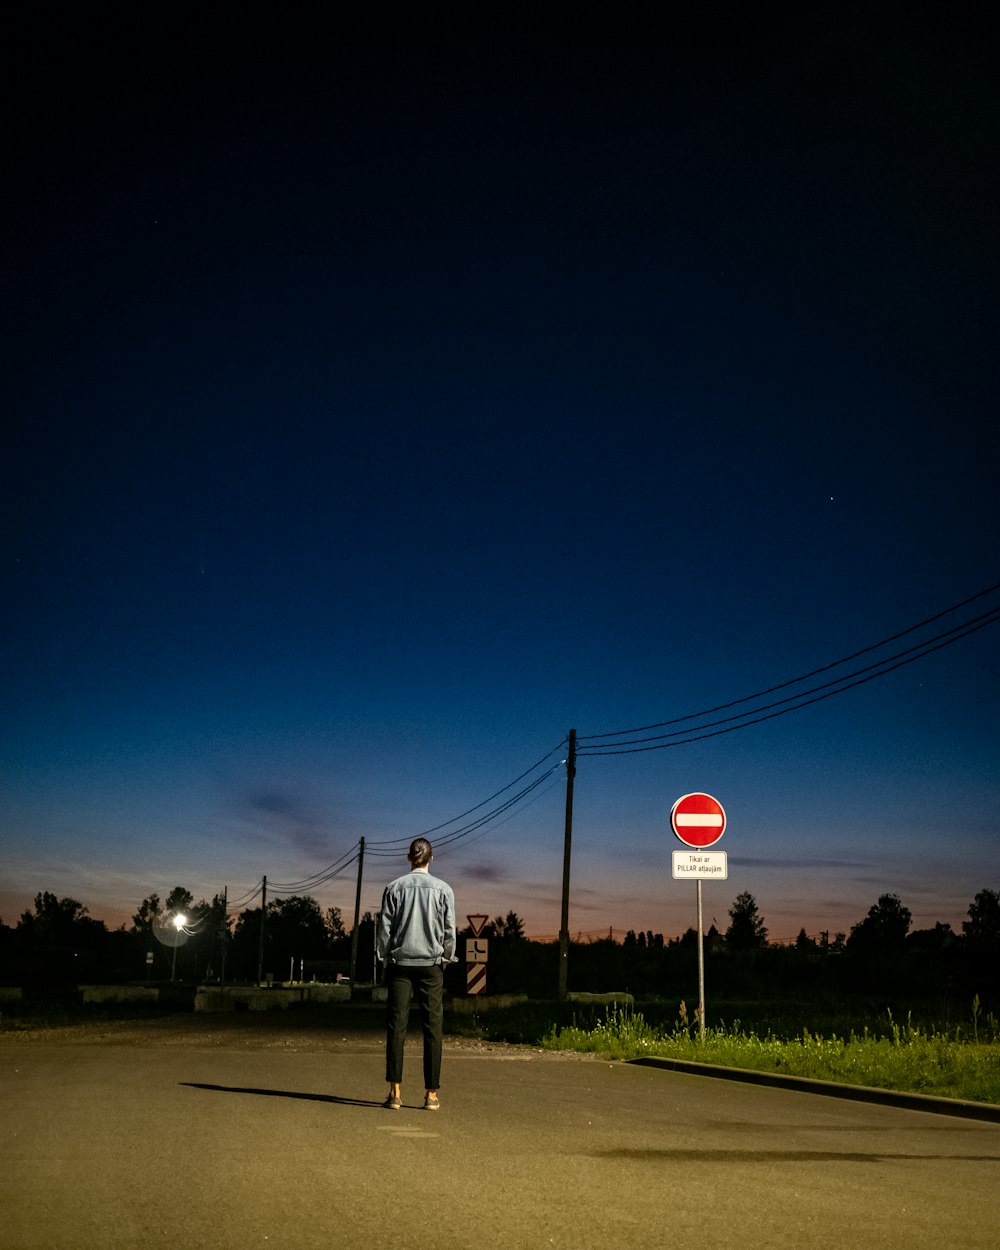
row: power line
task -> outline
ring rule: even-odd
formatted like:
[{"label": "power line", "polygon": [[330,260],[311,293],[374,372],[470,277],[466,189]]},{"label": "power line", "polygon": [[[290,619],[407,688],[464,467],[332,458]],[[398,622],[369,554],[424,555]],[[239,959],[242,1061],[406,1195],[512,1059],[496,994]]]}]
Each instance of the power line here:
[{"label": "power line", "polygon": [[[427,837],[459,821],[488,804],[536,770],[552,755],[564,746],[566,740],[562,739],[558,744],[543,755],[538,761],[509,783],[479,803],[449,820],[423,831],[415,836]],[[372,849],[406,846],[412,841],[411,837],[403,838],[378,842],[366,842],[366,848],[374,853],[382,853]],[[438,840],[439,844],[452,839],[452,835],[447,835],[443,838]],[[496,810],[501,811],[506,809],[509,803]]]},{"label": "power line", "polygon": [[[967,623],[969,627],[956,627],[963,631],[950,638],[946,635],[956,631],[949,631],[922,645],[922,649],[909,648],[897,655],[909,656],[893,664],[884,667],[878,666],[878,670],[854,681],[847,681],[847,677],[856,675],[851,673],[836,683],[825,683],[824,685],[836,684],[837,688],[807,699],[803,696],[813,692],[807,691],[796,697],[801,700],[790,707],[785,707],[759,717],[754,713],[778,706],[774,703],[726,720],[741,719],[743,723],[705,733],[699,731],[710,726],[697,726],[682,732],[691,735],[672,742],[657,741],[654,745],[641,746],[627,743],[603,747],[599,745],[580,752],[581,755],[603,755],[635,753],[684,745],[744,729],[787,714],[827,699],[874,680],[918,660],[1000,620],[1000,608],[993,613],[984,615],[987,619],[975,618],[978,623]],[[908,655],[912,650],[918,650],[918,654]],[[664,735],[661,737],[673,737],[678,735]],[[778,703],[786,703],[790,700],[782,700]],[[634,742],[650,741],[639,739]],[[867,672],[866,668],[857,672]],[[725,722],[713,722],[720,725]],[[819,690],[824,686],[813,688]],[[754,719],[743,719],[750,716]],[[888,659],[899,658],[895,656]]]},{"label": "power line", "polygon": [[315,888],[339,876],[358,859],[357,847],[352,845],[352,848],[331,865],[300,881],[287,884],[275,883],[269,883],[271,890],[277,893],[296,893],[300,891]]},{"label": "power line", "polygon": [[[448,845],[462,839],[493,822],[503,823],[517,813],[511,810],[563,767],[564,762],[560,761],[506,802],[469,825],[437,840],[437,845]],[[538,794],[531,802],[542,796]],[[504,821],[499,821],[500,816],[504,816]]]},{"label": "power line", "polygon": [[[506,823],[523,812],[525,808],[531,806],[551,790],[559,782],[560,778],[554,777],[545,788],[528,800],[518,809],[510,811],[500,819],[497,819],[496,824],[501,825]],[[470,842],[476,840],[492,830],[487,830],[485,827],[478,831],[478,836],[470,838]],[[561,762],[552,772],[559,770],[564,766]]]},{"label": "power line", "polygon": [[[525,799],[562,767],[564,762],[560,761],[501,804],[478,817],[473,821],[435,840],[435,848],[451,845],[490,824],[506,813],[514,814],[511,810]],[[374,844],[371,855],[385,857],[398,855],[400,840],[393,843]],[[479,803],[476,808],[469,809],[470,813],[484,805]],[[445,828],[449,822],[436,828]],[[408,845],[409,838],[401,841]],[[366,853],[371,844],[366,843]]]},{"label": "power line", "polygon": [[692,713],[661,722],[628,729],[591,735],[581,735],[577,741],[581,743],[616,737],[624,737],[697,719],[747,703],[810,679],[879,649],[937,621],[1000,589],[1000,583],[996,583],[941,611],[858,651],[803,674],[769,687],[763,690],[699,712]]},{"label": "power line", "polygon": [[247,906],[251,902],[261,893],[263,882],[263,878],[243,895],[233,899],[227,899],[227,908],[234,909]]},{"label": "power line", "polygon": [[[494,808],[477,816],[474,820],[435,839],[436,847],[451,845],[462,840],[496,822],[501,823],[517,814],[514,809],[534,803],[545,791],[534,793],[566,762],[560,760]],[[305,878],[289,883],[268,883],[269,891],[277,896],[308,893],[344,875],[359,860],[359,850],[357,844],[332,864]],[[426,836],[446,829],[481,809],[539,769],[550,757],[565,745],[564,739],[521,774],[482,801],[448,821],[443,822],[416,836]],[[374,857],[398,856],[400,846],[408,846],[412,837],[372,843],[366,841],[366,853]],[[251,891],[229,903],[232,909],[244,908],[261,894],[263,882],[259,881]]]},{"label": "power line", "polygon": [[607,739],[619,738],[703,718],[711,714],[758,700],[769,694],[800,683],[879,649],[999,589],[997,584],[906,629],[841,659],[751,695],[699,712],[634,729],[582,737],[579,755],[620,754],[677,746],[741,729],[810,705],[868,682],[924,657],[1000,620],[1000,608],[992,608],[942,632],[866,666],[779,700],[737,713],[728,717],[645,738],[635,737],[625,741],[613,742]]}]

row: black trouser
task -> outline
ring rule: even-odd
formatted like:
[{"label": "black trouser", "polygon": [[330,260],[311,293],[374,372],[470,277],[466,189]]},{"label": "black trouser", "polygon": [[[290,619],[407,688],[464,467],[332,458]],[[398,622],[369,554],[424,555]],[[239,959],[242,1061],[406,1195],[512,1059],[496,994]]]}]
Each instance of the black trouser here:
[{"label": "black trouser", "polygon": [[423,1035],[423,1068],[425,1089],[434,1090],[440,1088],[440,1076],[443,1026],[443,967],[439,965],[390,965],[387,969],[387,1012],[386,1081],[393,1084],[402,1082],[404,1049],[411,1000],[415,996],[419,1011]]}]

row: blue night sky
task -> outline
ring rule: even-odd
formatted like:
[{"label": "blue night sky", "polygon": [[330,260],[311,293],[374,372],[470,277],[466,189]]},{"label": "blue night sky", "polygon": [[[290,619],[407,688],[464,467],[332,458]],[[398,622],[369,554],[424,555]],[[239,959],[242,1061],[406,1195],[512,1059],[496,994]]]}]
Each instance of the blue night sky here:
[{"label": "blue night sky", "polygon": [[[671,879],[669,809],[680,794],[706,789],[726,805],[729,880],[705,885],[706,916],[724,928],[736,893],[751,890],[773,938],[850,930],[882,892],[898,892],[918,928],[962,921],[977,890],[1000,887],[999,632],[987,626],[876,680],[771,720],[662,749],[595,754],[676,727],[608,738],[751,696],[857,652],[999,584],[995,15],[918,5],[861,16],[795,5],[771,28],[746,6],[678,9],[669,30],[616,16],[604,30],[537,28],[485,7],[438,31],[425,11],[385,5],[350,16],[319,5],[171,22],[166,10],[72,15],[8,48],[9,120],[0,556],[0,916],[11,925],[41,890],[74,897],[115,928],[152,892],[250,899],[262,877],[353,913],[358,839],[367,840],[362,908],[373,911],[410,838],[429,829],[462,913],[518,911],[533,937],[559,932],[567,731],[578,730],[570,933],[646,928],[674,937],[694,922],[694,889]],[[753,708],[856,670],[1000,608],[995,589],[880,650],[748,705]]]}]

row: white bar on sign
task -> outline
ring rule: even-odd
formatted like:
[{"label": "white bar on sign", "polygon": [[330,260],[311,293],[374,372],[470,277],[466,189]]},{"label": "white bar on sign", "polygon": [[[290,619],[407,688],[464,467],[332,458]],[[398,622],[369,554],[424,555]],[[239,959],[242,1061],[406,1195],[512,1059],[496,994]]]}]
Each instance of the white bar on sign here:
[{"label": "white bar on sign", "polygon": [[721,813],[709,814],[676,813],[674,819],[677,826],[722,826],[722,820]]}]

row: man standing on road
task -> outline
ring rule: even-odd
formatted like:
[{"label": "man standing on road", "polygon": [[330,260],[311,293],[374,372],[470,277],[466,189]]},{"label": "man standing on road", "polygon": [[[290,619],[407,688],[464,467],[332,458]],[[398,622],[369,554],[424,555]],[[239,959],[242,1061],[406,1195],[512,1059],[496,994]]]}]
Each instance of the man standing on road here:
[{"label": "man standing on road", "polygon": [[404,1051],[411,1000],[416,997],[423,1033],[424,1109],[438,1110],[443,1026],[443,966],[456,960],[457,936],[454,893],[449,885],[428,871],[433,855],[431,843],[421,836],[412,842],[407,856],[412,870],[386,885],[376,926],[376,955],[386,968],[387,1002],[386,1078],[390,1090],[384,1105],[387,1109],[400,1110]]}]

